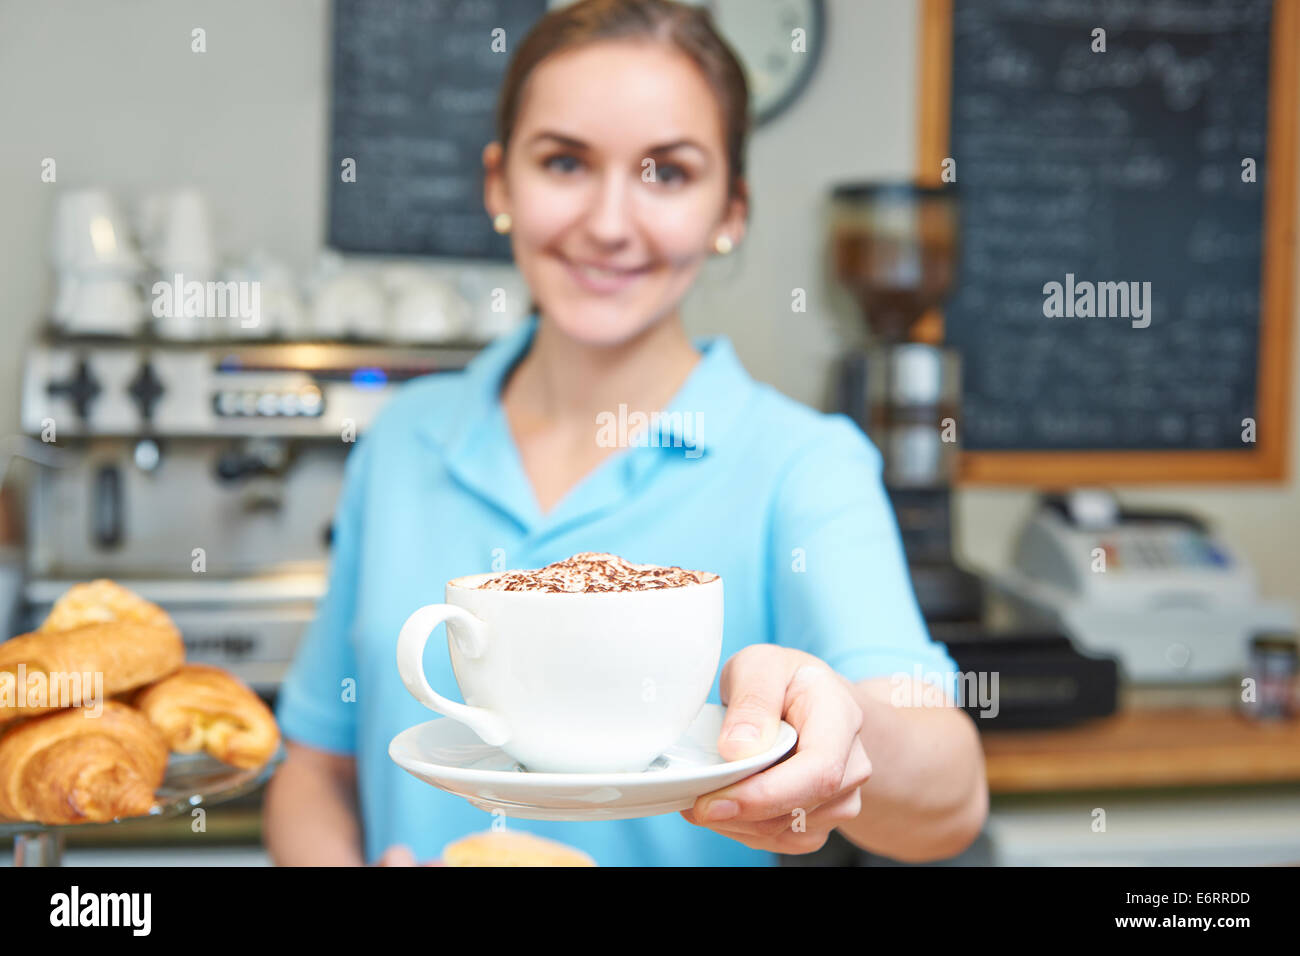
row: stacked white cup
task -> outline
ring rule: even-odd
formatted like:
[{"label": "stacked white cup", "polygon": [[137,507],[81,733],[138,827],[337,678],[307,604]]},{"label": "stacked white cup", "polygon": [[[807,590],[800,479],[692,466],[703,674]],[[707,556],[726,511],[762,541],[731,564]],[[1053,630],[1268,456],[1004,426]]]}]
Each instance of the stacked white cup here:
[{"label": "stacked white cup", "polygon": [[154,295],[153,310],[156,332],[164,338],[191,339],[208,337],[214,334],[214,318],[206,315],[206,297],[190,297],[184,293],[189,284],[197,281],[206,289],[208,283],[217,279],[217,257],[214,245],[210,211],[204,195],[197,189],[184,188],[148,196],[139,205],[138,226],[145,252],[154,267],[153,279],[172,287]]},{"label": "stacked white cup", "polygon": [[105,190],[90,188],[65,191],[57,198],[52,235],[52,257],[56,272],[57,291],[52,313],[53,324],[64,334],[130,336],[137,333],[146,314],[138,283],[144,265],[125,224],[125,220],[114,196]]}]

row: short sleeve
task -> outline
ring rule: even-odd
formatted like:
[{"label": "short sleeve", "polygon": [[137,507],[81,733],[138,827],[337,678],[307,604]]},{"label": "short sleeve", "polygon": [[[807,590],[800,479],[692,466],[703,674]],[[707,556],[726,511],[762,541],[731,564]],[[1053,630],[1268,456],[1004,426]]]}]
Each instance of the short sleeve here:
[{"label": "short sleeve", "polygon": [[352,628],[356,607],[360,538],[366,477],[367,443],[363,436],[351,450],[345,466],[344,479],[334,521],[327,592],[318,604],[314,618],[305,633],[277,699],[276,715],[284,736],[295,741],[335,753],[352,754],[356,752],[356,696],[345,697],[345,680],[355,681],[357,673]]},{"label": "short sleeve", "polygon": [[817,438],[795,453],[778,486],[771,523],[771,595],[775,642],[814,654],[851,681],[904,675],[937,684],[953,696],[957,685],[956,666],[944,646],[931,640],[915,599],[893,511],[881,481],[881,455],[854,423],[842,416],[828,416]]}]

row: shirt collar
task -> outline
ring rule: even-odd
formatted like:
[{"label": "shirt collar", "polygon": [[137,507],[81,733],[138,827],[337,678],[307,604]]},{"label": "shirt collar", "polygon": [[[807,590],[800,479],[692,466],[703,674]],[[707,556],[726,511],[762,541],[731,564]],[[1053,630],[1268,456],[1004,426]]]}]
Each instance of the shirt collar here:
[{"label": "shirt collar", "polygon": [[[694,344],[703,356],[668,406],[636,447],[647,446],[694,458],[720,451],[756,385],[742,366],[727,336],[695,338]],[[533,314],[517,329],[489,344],[467,364],[463,372],[461,398],[454,413],[446,416],[427,416],[420,424],[425,433],[443,445],[451,456],[465,451],[486,421],[498,412],[501,387],[507,374],[529,349],[539,320]],[[617,440],[636,430],[637,418],[615,408],[601,424],[614,430]]]}]

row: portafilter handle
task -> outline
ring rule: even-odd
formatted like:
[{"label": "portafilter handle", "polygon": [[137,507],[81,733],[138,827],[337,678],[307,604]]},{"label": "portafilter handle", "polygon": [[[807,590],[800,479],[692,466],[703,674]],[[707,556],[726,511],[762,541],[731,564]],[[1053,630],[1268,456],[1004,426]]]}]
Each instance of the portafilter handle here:
[{"label": "portafilter handle", "polygon": [[217,457],[216,468],[217,477],[224,482],[234,482],[257,476],[278,476],[283,474],[288,465],[290,457],[288,449],[284,442],[270,439],[250,439],[224,452]]}]

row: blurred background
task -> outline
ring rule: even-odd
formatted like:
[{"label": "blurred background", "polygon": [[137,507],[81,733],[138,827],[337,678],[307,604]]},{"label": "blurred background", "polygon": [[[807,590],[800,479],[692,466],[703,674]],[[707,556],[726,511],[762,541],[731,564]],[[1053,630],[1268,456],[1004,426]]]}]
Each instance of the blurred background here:
[{"label": "blurred background", "polygon": [[[919,599],[933,630],[973,679],[967,706],[984,733],[993,803],[986,835],[956,863],[1300,864],[1300,733],[1295,688],[1300,540],[1294,283],[1300,2],[1165,0],[1121,15],[1089,0],[1029,12],[1017,3],[748,0],[709,4],[750,71],[758,116],[748,155],[753,217],[742,248],[708,267],[683,308],[693,335],[727,334],[750,373],[803,403],[853,416],[881,448]],[[505,59],[478,42],[496,24],[518,38],[547,6],[537,2],[162,0],[0,0],[0,269],[8,348],[0,352],[1,614],[21,634],[70,583],[106,575],[166,606],[184,631],[189,657],[230,667],[270,700],[324,584],[333,507],[349,443],[401,381],[457,367],[524,317],[529,297],[482,208],[478,164]],[[260,863],[257,793],[212,810],[207,834],[155,821],[93,828],[69,836],[68,862]],[[1125,283],[1117,315],[1046,317],[1044,285]],[[792,864],[889,864],[837,840]]]}]

